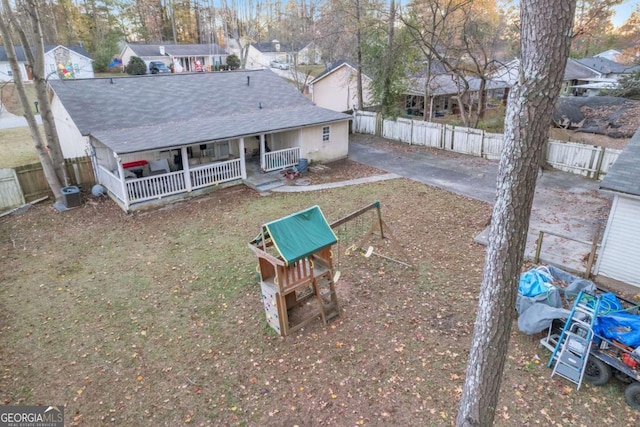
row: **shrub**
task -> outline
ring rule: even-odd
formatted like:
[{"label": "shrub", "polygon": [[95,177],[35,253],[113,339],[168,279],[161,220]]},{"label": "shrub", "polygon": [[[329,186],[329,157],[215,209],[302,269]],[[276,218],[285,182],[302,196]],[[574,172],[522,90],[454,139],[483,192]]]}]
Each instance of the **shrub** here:
[{"label": "shrub", "polygon": [[233,54],[232,54],[227,57],[227,63],[228,67],[232,70],[236,70],[240,68],[241,64],[241,62],[237,55]]},{"label": "shrub", "polygon": [[146,74],[147,70],[147,66],[145,62],[141,58],[136,56],[132,56],[129,61],[127,65],[125,70],[127,74],[134,75],[142,75]]}]

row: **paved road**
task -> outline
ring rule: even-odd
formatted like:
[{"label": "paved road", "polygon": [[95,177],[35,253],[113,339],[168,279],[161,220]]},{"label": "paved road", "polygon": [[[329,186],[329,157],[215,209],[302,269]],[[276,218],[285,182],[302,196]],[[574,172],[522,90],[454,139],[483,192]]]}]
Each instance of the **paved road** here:
[{"label": "paved road", "polygon": [[[382,170],[492,204],[495,198],[498,162],[474,157],[428,149],[408,150],[401,144],[379,144],[373,136],[352,135],[349,151],[349,159],[373,166]],[[545,171],[538,180],[530,224],[526,254],[531,258],[535,252],[536,242],[540,230],[555,232],[584,241],[591,241],[595,230],[599,224],[605,225],[612,197],[598,191],[599,182],[559,171]],[[543,247],[545,260],[569,269],[584,270],[583,259],[590,250],[588,245],[554,237],[545,238]],[[475,239],[486,244],[488,232],[487,228]]]}]

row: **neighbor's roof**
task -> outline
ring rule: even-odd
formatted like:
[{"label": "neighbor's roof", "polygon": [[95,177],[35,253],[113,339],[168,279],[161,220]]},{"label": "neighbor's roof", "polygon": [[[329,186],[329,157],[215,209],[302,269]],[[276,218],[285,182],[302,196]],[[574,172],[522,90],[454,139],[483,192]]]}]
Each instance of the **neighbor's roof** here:
[{"label": "neighbor's roof", "polygon": [[313,206],[306,209],[263,225],[263,234],[270,237],[276,249],[287,266],[326,247],[337,243],[337,238],[318,206]]},{"label": "neighbor's roof", "polygon": [[630,65],[622,64],[615,62],[603,57],[593,57],[587,58],[580,59],[577,61],[584,65],[601,73],[610,74],[612,73],[617,74],[624,74],[631,73],[636,71],[640,71],[640,65]]},{"label": "neighbor's roof", "polygon": [[[357,67],[353,64],[347,60],[340,60],[330,64],[316,77],[309,84],[313,84],[320,80],[337,71],[341,68],[345,68],[349,67],[355,72],[357,71]],[[363,73],[363,77],[369,80],[372,79]]]},{"label": "neighbor's roof", "polygon": [[[270,42],[259,42],[251,43],[251,45],[259,51],[263,53],[272,52],[279,52],[284,53],[289,52],[293,52],[295,48],[292,44],[288,43],[284,43],[277,41]],[[276,50],[276,44],[280,45],[279,46],[279,51]]]},{"label": "neighbor's roof", "polygon": [[640,128],[629,141],[624,149],[610,169],[600,185],[600,189],[611,190],[636,196],[640,196],[640,169],[637,164],[640,164]]},{"label": "neighbor's roof", "polygon": [[[44,52],[47,53],[56,48],[60,47],[64,47],[81,55],[91,59],[89,54],[83,47],[79,46],[73,46],[51,45],[45,45],[44,48]],[[18,61],[23,62],[27,61],[25,53],[22,46],[14,46],[16,55]],[[0,62],[7,62],[8,60],[5,46],[0,46]]]},{"label": "neighbor's roof", "polygon": [[192,73],[137,76],[117,78],[62,80],[49,81],[51,86],[83,136],[91,135],[119,154],[158,149],[162,149],[217,140],[223,140],[339,121],[349,120],[352,116],[316,107],[310,100],[281,78],[269,70],[255,70],[206,73]]},{"label": "neighbor's roof", "polygon": [[[432,96],[437,96],[457,94],[459,89],[458,83],[455,81],[453,76],[448,74],[440,74],[432,77],[429,84]],[[410,80],[410,87],[407,93],[413,95],[423,96],[426,81],[425,77]],[[508,88],[509,86],[507,82],[496,80],[487,80],[485,86],[485,90],[490,90]],[[467,79],[470,91],[478,91],[480,87],[481,81],[479,78],[471,77]],[[464,85],[460,82],[460,89]]]},{"label": "neighbor's roof", "polygon": [[[180,57],[192,56],[221,55],[227,54],[226,50],[214,43],[209,44],[157,44],[153,45],[147,44],[127,44],[137,56],[142,57],[175,56]],[[163,56],[160,51],[160,46],[164,46],[165,52]]]},{"label": "neighbor's roof", "polygon": [[599,73],[590,68],[583,64],[573,59],[569,58],[568,57],[563,78],[564,81],[571,80],[581,80],[585,81],[594,79],[599,77]]}]

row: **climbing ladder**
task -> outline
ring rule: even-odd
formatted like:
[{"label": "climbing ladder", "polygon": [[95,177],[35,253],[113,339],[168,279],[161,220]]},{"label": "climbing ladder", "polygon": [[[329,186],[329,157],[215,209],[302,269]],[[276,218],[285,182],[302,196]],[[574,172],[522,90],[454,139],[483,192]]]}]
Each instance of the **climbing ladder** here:
[{"label": "climbing ladder", "polygon": [[576,384],[579,391],[593,340],[593,328],[600,304],[600,297],[594,297],[581,291],[577,297],[568,318],[553,350],[548,366],[551,367],[555,363],[551,376],[558,375]]}]

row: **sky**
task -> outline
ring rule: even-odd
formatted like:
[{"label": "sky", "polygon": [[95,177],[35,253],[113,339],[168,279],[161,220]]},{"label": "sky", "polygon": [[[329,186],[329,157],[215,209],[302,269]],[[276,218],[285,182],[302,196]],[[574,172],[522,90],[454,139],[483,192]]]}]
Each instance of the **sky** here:
[{"label": "sky", "polygon": [[619,6],[613,7],[616,12],[612,19],[612,23],[617,27],[622,26],[628,18],[636,7],[640,2],[637,0],[628,0]]}]

